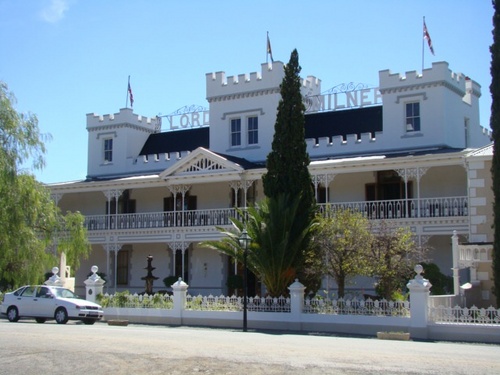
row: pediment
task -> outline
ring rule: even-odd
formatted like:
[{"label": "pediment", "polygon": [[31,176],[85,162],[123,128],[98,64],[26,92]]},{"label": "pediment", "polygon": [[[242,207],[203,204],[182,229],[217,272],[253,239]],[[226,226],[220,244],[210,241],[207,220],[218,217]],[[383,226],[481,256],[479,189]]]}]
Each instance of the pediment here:
[{"label": "pediment", "polygon": [[211,151],[201,147],[199,147],[177,163],[160,174],[160,178],[164,179],[180,177],[221,174],[238,174],[244,171],[243,167]]}]

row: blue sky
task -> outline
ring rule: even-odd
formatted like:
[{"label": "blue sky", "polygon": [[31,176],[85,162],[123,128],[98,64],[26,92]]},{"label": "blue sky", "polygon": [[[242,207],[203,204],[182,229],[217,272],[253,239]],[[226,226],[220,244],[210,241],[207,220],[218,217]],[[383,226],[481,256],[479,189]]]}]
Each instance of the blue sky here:
[{"label": "blue sky", "polygon": [[87,146],[86,113],[104,114],[115,113],[126,104],[127,79],[130,74],[134,98],[134,112],[147,117],[169,114],[182,107],[195,104],[208,107],[205,97],[205,74],[220,71],[233,75],[260,71],[260,64],[266,62],[266,32],[269,32],[274,60],[287,62],[293,49],[298,49],[303,78],[310,75],[322,79],[322,92],[341,83],[355,82],[378,86],[378,70],[390,69],[393,74],[422,69],[422,20],[424,15],[436,55],[431,55],[426,44],[424,51],[425,69],[437,61],[448,61],[451,71],[464,73],[482,85],[482,96],[480,100],[481,124],[488,127],[491,102],[489,92],[493,10],[490,0],[349,0],[277,0],[255,1],[195,0],[174,1],[164,0],[25,0],[0,0],[0,80],[5,82],[17,98],[17,111],[36,113],[42,133],[51,133],[45,170],[33,172],[40,181],[47,183],[85,179],[87,169]]}]

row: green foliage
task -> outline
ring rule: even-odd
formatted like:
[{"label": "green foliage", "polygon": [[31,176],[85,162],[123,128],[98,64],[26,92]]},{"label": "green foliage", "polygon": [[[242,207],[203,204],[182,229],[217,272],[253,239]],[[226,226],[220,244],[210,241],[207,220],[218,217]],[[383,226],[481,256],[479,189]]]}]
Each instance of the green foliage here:
[{"label": "green foliage", "polygon": [[[19,167],[31,161],[33,169],[43,168],[45,151],[44,140],[49,138],[39,132],[37,116],[19,113],[13,108],[17,100],[4,83],[0,82],[0,228],[0,284],[13,288],[25,284],[40,283],[45,270],[49,269],[59,261],[54,257],[62,251],[66,252],[69,266],[77,269],[79,257],[87,255],[90,248],[86,243],[86,236],[83,226],[83,217],[78,214],[68,214],[64,217],[50,196],[50,192],[27,171],[21,171]],[[60,245],[58,251],[47,251],[54,243],[54,239],[61,234],[66,236],[55,245]]]},{"label": "green foliage", "polygon": [[369,275],[377,277],[378,281],[376,288],[377,294],[386,299],[391,299],[394,292],[404,290],[408,280],[414,276],[413,267],[423,255],[421,249],[417,247],[414,241],[413,234],[408,228],[394,227],[383,221],[370,231],[374,233],[369,258]]},{"label": "green foliage", "polygon": [[494,13],[493,18],[493,43],[490,48],[492,58],[491,63],[491,72],[492,80],[490,86],[490,90],[492,98],[490,125],[492,131],[493,143],[492,175],[494,200],[493,206],[494,216],[494,241],[493,260],[492,264],[493,270],[494,288],[493,292],[495,293],[497,306],[500,306],[500,15],[498,11],[497,2],[493,0]]},{"label": "green foliage", "polygon": [[289,63],[284,67],[285,75],[280,87],[281,99],[278,106],[271,152],[267,155],[267,172],[262,177],[264,192],[267,197],[276,198],[284,193],[289,197],[302,196],[301,208],[307,209],[315,203],[311,178],[308,168],[310,161],[305,140],[305,109],[301,92],[301,79],[299,75],[301,70],[296,49],[291,54]]},{"label": "green foliage", "polygon": [[444,295],[453,293],[453,278],[442,273],[437,265],[433,263],[420,262],[424,270],[422,275],[431,282],[432,286],[430,292],[433,295]]},{"label": "green foliage", "polygon": [[163,281],[164,285],[168,288],[170,288],[174,283],[178,281],[178,277],[174,276],[168,276],[163,279]]},{"label": "green foliage", "polygon": [[84,225],[84,216],[79,212],[68,212],[64,216],[60,216],[60,222],[62,222],[62,227],[58,237],[58,241],[57,245],[59,254],[65,252],[67,265],[70,265],[74,269],[78,269],[80,264],[80,259],[86,259],[90,256],[91,248],[87,238],[87,231]]},{"label": "green foliage", "polygon": [[31,159],[33,168],[40,169],[44,166],[44,155],[46,151],[44,141],[51,136],[40,134],[38,126],[38,120],[35,115],[28,113],[29,114],[18,113],[14,107],[17,102],[15,96],[10,92],[6,84],[0,81],[0,168],[3,174],[7,173],[11,179],[18,173],[18,167]]},{"label": "green foliage", "polygon": [[2,229],[0,233],[0,278],[14,288],[23,284],[40,283],[44,271],[54,265],[56,260],[52,254],[44,252],[51,243],[52,234],[57,226],[57,209],[47,190],[30,175],[21,175],[5,178],[5,175],[0,175],[0,225]]},{"label": "green foliage", "polygon": [[[250,270],[266,285],[269,295],[276,297],[289,294],[288,287],[297,276],[298,271],[304,267],[304,260],[305,252],[311,231],[315,223],[307,218],[311,215],[307,212],[299,213],[298,209],[301,197],[290,198],[284,195],[274,198],[266,198],[254,207],[249,207],[247,212],[245,222],[232,218],[234,229],[217,228],[225,236],[219,241],[211,241],[203,242],[202,245],[215,249],[243,263],[244,249],[239,242],[239,236],[245,227],[251,239],[248,249],[247,265]],[[241,217],[245,217],[244,213],[240,211]]]},{"label": "green foliage", "polygon": [[339,210],[318,218],[319,224],[315,231],[313,241],[318,248],[322,250],[320,259],[324,262],[323,272],[334,278],[338,286],[338,297],[344,297],[345,291],[345,285],[349,278],[366,273],[368,265],[367,257],[372,239],[370,232],[368,230],[368,223],[361,213],[348,210]]},{"label": "green foliage", "polygon": [[167,309],[173,309],[173,300],[167,295],[157,293],[151,296],[134,294],[133,296],[128,290],[122,292],[118,292],[113,295],[106,295],[100,294],[96,296],[97,303],[98,303],[104,308],[144,308]]}]

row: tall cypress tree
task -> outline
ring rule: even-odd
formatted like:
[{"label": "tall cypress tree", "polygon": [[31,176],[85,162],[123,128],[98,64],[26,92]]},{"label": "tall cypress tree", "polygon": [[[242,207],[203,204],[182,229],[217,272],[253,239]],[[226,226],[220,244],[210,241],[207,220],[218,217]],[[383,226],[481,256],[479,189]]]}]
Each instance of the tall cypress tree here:
[{"label": "tall cypress tree", "polygon": [[494,291],[496,298],[497,306],[500,306],[500,16],[497,5],[495,0],[492,3],[494,8],[493,25],[493,43],[490,48],[492,58],[491,65],[491,73],[492,79],[490,87],[492,98],[490,125],[492,131],[493,143],[492,178],[493,182],[494,206],[494,241],[493,262],[494,284]]},{"label": "tall cypress tree", "polygon": [[297,49],[293,49],[290,60],[284,69],[285,75],[280,86],[281,98],[279,103],[271,152],[267,155],[267,173],[262,177],[265,196],[275,198],[283,194],[292,199],[300,195],[302,199],[300,207],[309,211],[314,203],[314,197],[311,178],[308,168],[310,161],[305,140],[305,109],[301,92],[301,80],[299,74],[301,70]]}]

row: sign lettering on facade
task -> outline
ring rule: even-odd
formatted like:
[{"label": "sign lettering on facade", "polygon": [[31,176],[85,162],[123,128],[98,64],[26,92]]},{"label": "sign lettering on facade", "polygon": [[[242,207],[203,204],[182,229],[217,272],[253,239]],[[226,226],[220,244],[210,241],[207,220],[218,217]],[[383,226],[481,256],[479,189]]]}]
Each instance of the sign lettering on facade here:
[{"label": "sign lettering on facade", "polygon": [[[306,112],[308,113],[340,110],[350,108],[362,107],[374,105],[382,104],[382,96],[377,88],[367,88],[363,89],[341,92],[329,93],[321,95],[311,96],[305,98]],[[205,111],[198,111],[180,114],[174,114],[163,117],[167,119],[167,130],[176,130],[209,126],[209,110]]]},{"label": "sign lettering on facade", "polygon": [[179,115],[170,115],[165,117],[167,121],[168,130],[175,130],[191,128],[209,126],[209,111],[204,111],[202,112],[194,112],[186,113]]},{"label": "sign lettering on facade", "polygon": [[310,113],[315,112],[332,111],[350,108],[362,107],[380,104],[382,104],[382,97],[378,89],[379,88],[366,88],[358,90],[341,92],[330,93],[321,95],[311,96],[306,98],[306,112]]}]

